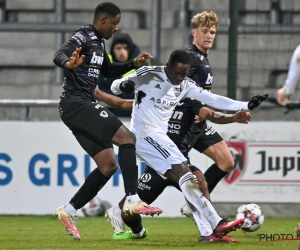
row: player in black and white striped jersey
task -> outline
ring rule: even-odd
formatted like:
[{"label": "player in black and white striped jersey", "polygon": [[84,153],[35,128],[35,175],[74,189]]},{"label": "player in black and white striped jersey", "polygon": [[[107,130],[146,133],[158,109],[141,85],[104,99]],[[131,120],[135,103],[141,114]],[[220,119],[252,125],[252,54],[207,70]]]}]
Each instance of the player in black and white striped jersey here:
[{"label": "player in black and white striped jersey", "polygon": [[168,121],[171,117],[173,108],[178,104],[181,99],[187,98],[191,98],[199,100],[211,106],[219,109],[236,110],[245,110],[255,108],[267,97],[258,96],[249,102],[243,102],[235,101],[225,97],[215,95],[196,86],[195,82],[186,77],[190,67],[190,59],[187,53],[181,50],[172,51],[169,61],[166,66],[146,67],[141,68],[131,75],[119,80],[114,81],[111,89],[114,94],[135,90],[136,95],[131,122],[131,130],[136,136],[137,156],[147,163],[153,169],[170,180],[178,183],[185,197],[189,206],[193,212],[194,218],[199,229],[204,236],[216,235],[221,237],[241,226],[242,221],[229,222],[220,218],[208,200],[204,197],[187,166],[187,160],[179,150],[172,140],[166,134],[168,127]]}]

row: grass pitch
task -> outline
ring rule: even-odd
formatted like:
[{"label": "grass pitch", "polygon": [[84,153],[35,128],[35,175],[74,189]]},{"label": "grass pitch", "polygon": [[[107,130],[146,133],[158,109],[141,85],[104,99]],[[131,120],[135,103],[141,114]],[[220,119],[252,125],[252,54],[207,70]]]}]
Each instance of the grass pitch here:
[{"label": "grass pitch", "polygon": [[79,231],[80,229],[82,239],[76,242],[72,237],[68,235],[63,226],[54,216],[0,216],[0,249],[77,249],[128,250],[148,250],[157,249],[161,250],[168,249],[190,249],[213,250],[221,249],[224,250],[230,249],[243,250],[253,249],[260,250],[270,249],[275,250],[296,250],[299,242],[294,240],[271,242],[261,241],[259,234],[291,234],[295,236],[294,229],[300,218],[277,219],[273,218],[266,218],[263,227],[254,233],[245,233],[240,230],[230,233],[229,236],[237,238],[238,243],[201,243],[197,241],[198,235],[197,228],[191,220],[186,218],[143,218],[144,227],[148,230],[148,237],[141,240],[112,240],[112,230],[109,223],[102,217],[79,218],[77,224]]}]

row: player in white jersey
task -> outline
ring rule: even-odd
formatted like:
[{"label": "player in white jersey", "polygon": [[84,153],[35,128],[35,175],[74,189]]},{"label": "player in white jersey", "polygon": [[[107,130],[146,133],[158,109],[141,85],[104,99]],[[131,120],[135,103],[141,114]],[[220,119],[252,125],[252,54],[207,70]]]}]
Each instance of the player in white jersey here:
[{"label": "player in white jersey", "polygon": [[299,82],[300,78],[300,43],[296,48],[291,58],[287,78],[285,82],[284,86],[277,91],[277,102],[281,105],[286,106],[286,104],[290,102],[292,94],[294,93],[298,82]]},{"label": "player in white jersey", "polygon": [[114,94],[127,93],[135,89],[135,99],[131,122],[131,130],[136,136],[136,152],[139,157],[160,174],[179,184],[188,205],[192,213],[199,230],[203,236],[215,235],[217,237],[222,237],[228,233],[240,227],[243,223],[243,219],[231,222],[221,218],[214,209],[211,203],[204,197],[187,165],[187,161],[174,143],[167,135],[167,131],[168,121],[171,116],[173,108],[177,105],[180,100],[184,98],[192,98],[203,102],[208,105],[218,109],[227,110],[251,110],[257,107],[268,96],[255,96],[248,102],[242,102],[236,101],[210,93],[196,86],[195,82],[186,77],[190,67],[190,57],[184,50],[177,50],[172,52],[169,61],[166,66],[148,67],[144,67],[138,70],[134,73],[126,77],[113,82],[111,89]]}]

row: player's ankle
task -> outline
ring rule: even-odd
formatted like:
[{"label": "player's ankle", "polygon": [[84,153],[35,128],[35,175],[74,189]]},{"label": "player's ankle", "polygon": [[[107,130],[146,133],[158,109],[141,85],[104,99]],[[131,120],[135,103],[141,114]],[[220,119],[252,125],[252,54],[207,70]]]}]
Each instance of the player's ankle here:
[{"label": "player's ankle", "polygon": [[133,236],[138,238],[139,237],[140,237],[145,233],[146,229],[145,228],[141,228],[143,229],[138,233],[133,233]]},{"label": "player's ankle", "polygon": [[140,196],[139,198],[138,194],[132,194],[134,195],[130,195],[126,196],[126,200],[128,203],[132,203],[131,204],[136,202],[140,200]]},{"label": "player's ankle", "polygon": [[74,208],[72,204],[68,203],[68,204],[64,206],[64,210],[69,213],[74,214],[76,214],[77,211],[78,210]]}]

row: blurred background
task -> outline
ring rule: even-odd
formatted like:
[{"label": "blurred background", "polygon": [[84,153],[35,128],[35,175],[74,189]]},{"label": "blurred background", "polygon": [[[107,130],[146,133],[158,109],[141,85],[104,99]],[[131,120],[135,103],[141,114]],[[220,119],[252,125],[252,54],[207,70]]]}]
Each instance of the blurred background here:
[{"label": "blurred background", "polygon": [[[129,34],[134,42],[141,50],[152,53],[155,58],[152,64],[165,64],[171,51],[175,49],[183,49],[191,43],[191,33],[190,20],[192,16],[199,12],[213,10],[219,17],[220,24],[214,45],[208,56],[214,75],[212,92],[241,100],[248,100],[252,95],[268,93],[270,97],[275,97],[276,91],[284,84],[291,56],[296,47],[300,42],[300,0],[112,0],[122,10],[122,19],[120,25],[120,30]],[[0,120],[58,120],[57,103],[45,100],[57,100],[62,89],[62,71],[53,64],[52,59],[55,52],[71,35],[76,28],[92,22],[94,7],[102,1],[96,0],[0,0],[0,100]],[[298,120],[300,116],[299,111],[294,111],[284,114],[284,110],[268,104],[263,107],[268,110],[268,117],[261,109],[254,112],[256,120]],[[21,99],[44,99],[42,103],[27,101],[17,101]],[[293,95],[293,99],[300,100],[299,86],[297,92]],[[111,40],[107,40],[106,46],[109,53]],[[15,100],[11,102],[6,99]]]}]

